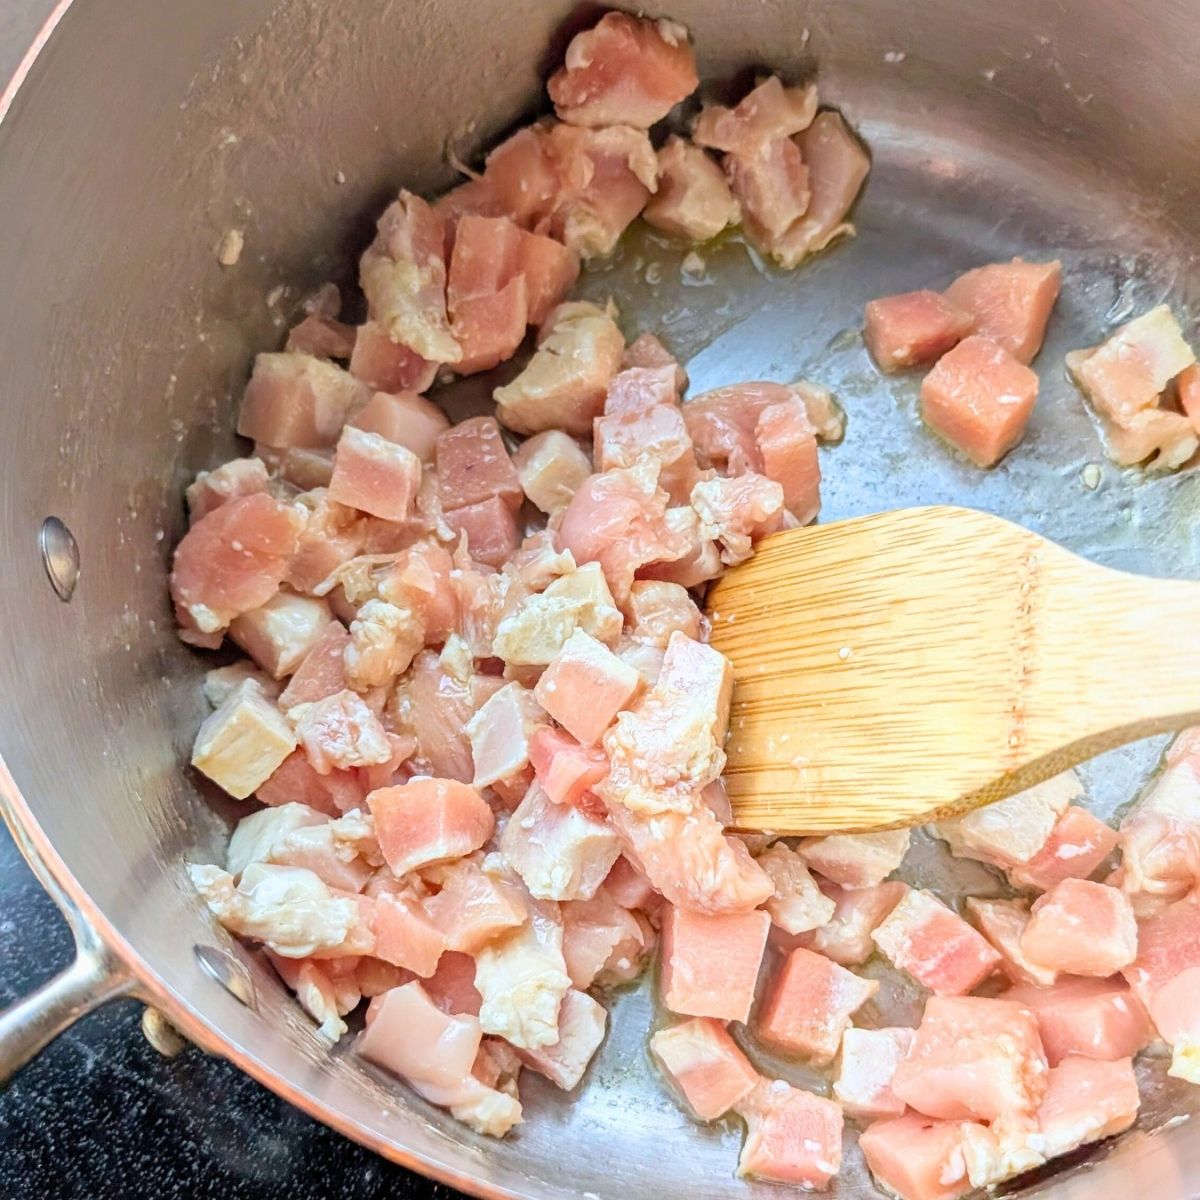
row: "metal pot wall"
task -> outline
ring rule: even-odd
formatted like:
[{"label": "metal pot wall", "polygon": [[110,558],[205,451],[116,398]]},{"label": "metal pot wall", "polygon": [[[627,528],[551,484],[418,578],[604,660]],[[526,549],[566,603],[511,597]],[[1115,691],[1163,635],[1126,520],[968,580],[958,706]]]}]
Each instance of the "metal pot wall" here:
[{"label": "metal pot wall", "polygon": [[[565,0],[382,0],[369,4],[92,0],[62,5],[4,101],[0,135],[0,279],[0,563],[0,793],[20,843],[66,906],[79,935],[79,963],[0,1022],[0,1044],[8,1070],[76,1015],[113,994],[137,993],[184,1030],[308,1111],[392,1158],[478,1194],[532,1197],[739,1197],[768,1191],[733,1179],[737,1131],[695,1129],[651,1082],[642,1047],[652,1012],[644,990],[620,997],[604,1057],[578,1100],[527,1084],[529,1122],[506,1143],[485,1142],[340,1050],[331,1055],[265,964],[216,928],[189,888],[182,862],[218,858],[234,806],[204,792],[184,765],[202,712],[202,661],[175,639],[165,594],[168,555],[184,524],[180,490],[189,476],[233,453],[233,408],[255,350],[273,348],[304,292],[353,264],[373,216],[402,183],[429,192],[447,184],[446,137],[466,156],[538,106],[544,68],[584,17]],[[631,250],[588,282],[649,328],[664,327],[700,385],[807,372],[841,390],[852,432],[830,463],[826,517],[921,501],[954,500],[1002,511],[1108,563],[1155,572],[1197,575],[1194,478],[1150,480],[1108,469],[1096,493],[1079,487],[1078,469],[1100,451],[1078,398],[1058,375],[1062,351],[1095,340],[1104,323],[1162,297],[1195,300],[1200,233],[1200,7],[1177,0],[1011,0],[1006,4],[880,0],[672,0],[669,13],[692,28],[705,78],[724,79],[764,63],[798,74],[818,63],[823,91],[867,136],[876,160],[856,240],[789,277],[761,270],[738,247],[713,260],[709,290],[637,284]],[[1068,283],[1042,364],[1043,396],[1027,448],[996,472],[981,476],[930,450],[899,393],[882,389],[849,330],[872,295],[930,284],[962,265],[1017,252],[1062,254]],[[1184,1088],[1154,1087],[1139,1130],[1025,1191],[1062,1200],[1139,1194],[1170,1200],[1200,1195],[1200,1131],[1167,1119],[1193,1102]],[[1112,761],[1092,782],[1101,807],[1111,809],[1153,758],[1153,746]],[[236,269],[221,269],[215,252],[227,228],[245,230],[246,249]],[[42,523],[53,514],[74,537],[82,570],[68,600],[50,585],[48,561],[64,594],[73,574],[69,536]],[[873,1194],[859,1168],[838,1186],[838,1198]]]}]

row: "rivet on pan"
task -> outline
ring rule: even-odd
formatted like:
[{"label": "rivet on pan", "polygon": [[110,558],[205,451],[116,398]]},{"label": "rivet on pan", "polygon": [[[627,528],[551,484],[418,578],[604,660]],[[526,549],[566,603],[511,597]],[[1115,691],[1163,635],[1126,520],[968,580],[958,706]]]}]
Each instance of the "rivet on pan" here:
[{"label": "rivet on pan", "polygon": [[257,1000],[253,984],[245,967],[227,952],[212,946],[195,945],[194,954],[201,968],[242,1003],[248,1007],[257,1011]]},{"label": "rivet on pan", "polygon": [[51,584],[59,598],[65,602],[71,599],[80,571],[80,557],[77,542],[67,526],[56,516],[48,516],[43,522],[40,528],[38,540],[44,567]]},{"label": "rivet on pan", "polygon": [[165,1057],[175,1057],[186,1048],[188,1042],[160,1011],[150,1005],[143,1010],[141,1022],[141,1030],[147,1041],[156,1051]]}]

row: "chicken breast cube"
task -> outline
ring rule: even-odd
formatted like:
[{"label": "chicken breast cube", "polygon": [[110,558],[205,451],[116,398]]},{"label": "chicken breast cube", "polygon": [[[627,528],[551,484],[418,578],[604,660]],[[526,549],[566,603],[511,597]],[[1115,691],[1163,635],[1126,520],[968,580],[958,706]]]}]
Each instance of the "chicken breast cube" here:
[{"label": "chicken breast cube", "polygon": [[240,820],[232,833],[226,854],[226,870],[236,880],[247,866],[255,862],[270,862],[272,849],[297,830],[325,824],[326,818],[322,813],[302,803],[289,803],[276,808],[268,808],[248,815]]},{"label": "chicken breast cube", "polygon": [[775,887],[774,895],[763,905],[775,924],[789,934],[804,933],[824,925],[833,917],[836,906],[834,900],[824,894],[798,854],[781,842],[775,844],[757,858],[757,862],[770,876]]},{"label": "chicken breast cube", "polygon": [[1059,293],[1062,273],[1061,262],[1029,263],[1015,257],[1011,262],[991,264],[968,271],[956,279],[945,291],[945,300],[973,317],[974,332],[1000,343],[1019,361],[1027,365],[1033,361],[1041,347],[1049,317]]},{"label": "chicken breast cube", "polygon": [[784,504],[788,512],[802,525],[810,523],[819,512],[821,474],[817,451],[818,430],[813,424],[805,403],[797,396],[781,403],[765,407],[758,417],[754,431],[754,442],[762,463],[762,474],[782,487]]},{"label": "chicken breast cube", "polygon": [[1117,847],[1119,834],[1085,808],[1073,805],[1067,808],[1059,818],[1042,848],[1026,864],[1008,871],[1010,881],[1015,887],[1044,891],[1066,878],[1088,878]]},{"label": "chicken breast cube", "polygon": [[833,1061],[853,1014],[875,994],[879,986],[877,981],[865,979],[809,950],[797,948],[789,954],[767,996],[757,1022],[757,1032],[764,1041],[790,1052],[800,1054],[815,1064],[824,1065]]},{"label": "chicken breast cube", "polygon": [[376,434],[347,425],[338,443],[328,494],[334,501],[389,521],[401,522],[410,517],[421,479],[421,461],[413,452]]},{"label": "chicken breast cube", "polygon": [[697,1017],[657,1031],[650,1039],[650,1049],[659,1068],[698,1120],[705,1121],[716,1120],[749,1095],[760,1080],[757,1072],[722,1024],[711,1018]]},{"label": "chicken breast cube", "polygon": [[266,782],[256,789],[255,797],[267,806],[278,806],[293,802],[301,802],[331,817],[363,807],[366,791],[357,771],[334,769],[323,775],[314,770],[303,750],[296,749],[281,765]]},{"label": "chicken breast cube", "polygon": [[833,1095],[848,1116],[863,1121],[904,1114],[907,1106],[892,1090],[891,1083],[896,1069],[911,1047],[915,1032],[907,1028],[860,1029],[848,1027],[843,1034],[837,1076],[833,1085]]},{"label": "chicken breast cube", "polygon": [[238,458],[223,464],[211,471],[201,471],[185,493],[190,521],[194,523],[228,500],[267,491],[269,477],[266,464],[259,458]]},{"label": "chicken breast cube", "polygon": [[397,879],[418,868],[463,857],[481,847],[491,835],[495,824],[492,811],[475,788],[452,779],[413,778],[406,784],[376,790],[367,796],[367,804],[375,820],[381,851]]},{"label": "chicken breast cube", "polygon": [[1012,356],[1000,343],[974,334],[943,355],[921,384],[921,413],[930,428],[979,467],[991,467],[1020,441],[1035,405],[1039,384],[1036,374]]},{"label": "chicken breast cube", "polygon": [[899,867],[910,846],[910,830],[891,830],[872,834],[842,835],[806,839],[799,844],[798,853],[808,866],[832,882],[851,888],[865,888],[878,884]]},{"label": "chicken breast cube", "polygon": [[728,565],[736,565],[750,557],[753,545],[759,538],[780,529],[784,510],[784,491],[782,485],[754,472],[748,472],[733,478],[710,478],[697,483],[691,493],[690,502],[700,518],[700,536],[716,542],[721,546],[721,561]]},{"label": "chicken breast cube", "polygon": [[647,922],[616,902],[607,886],[601,886],[591,899],[564,902],[561,906],[564,931],[564,957],[573,986],[582,990],[595,984],[602,986],[629,981],[640,974],[647,952],[655,943],[654,931]]},{"label": "chicken breast cube", "polygon": [[585,992],[571,988],[563,996],[558,1018],[559,1039],[551,1045],[518,1051],[520,1060],[532,1070],[546,1077],[562,1090],[571,1091],[579,1085],[588,1066],[604,1039],[608,1013],[601,1004]]},{"label": "chicken breast cube", "polygon": [[243,659],[224,667],[213,668],[205,673],[203,687],[205,698],[212,708],[217,708],[244,682],[251,680],[258,684],[267,697],[277,699],[281,684],[260,670],[248,659]]},{"label": "chicken breast cube", "polygon": [[921,290],[872,300],[866,305],[864,335],[868,349],[881,370],[890,372],[934,362],[975,329],[976,321],[972,314],[934,291]]},{"label": "chicken breast cube", "polygon": [[678,503],[686,502],[696,481],[698,473],[692,442],[677,404],[659,404],[641,410],[607,414],[597,418],[594,424],[594,459],[597,472],[629,467],[644,459],[656,462],[659,468],[658,484]]},{"label": "chicken breast cube", "polygon": [[981,935],[930,893],[911,888],[871,935],[878,949],[897,967],[940,996],[954,996],[969,992],[1000,965],[1001,957]]},{"label": "chicken breast cube", "polygon": [[1022,1005],[1002,999],[931,996],[910,1051],[897,1067],[892,1084],[894,1092],[913,1108],[930,1116],[953,1120],[1014,1121],[1032,1118],[1045,1092],[1047,1067],[1034,1015]]},{"label": "chicken breast cube", "polygon": [[560,1042],[559,1017],[562,1001],[571,987],[562,953],[562,930],[552,906],[534,906],[529,922],[516,931],[489,944],[478,952],[475,983],[482,998],[480,1021],[484,1031],[502,1037],[518,1049],[535,1050]]},{"label": "chicken breast cube", "polygon": [[517,433],[532,434],[555,428],[574,436],[590,436],[593,418],[601,414],[608,385],[620,368],[625,341],[613,318],[604,310],[587,302],[572,302],[561,305],[548,316],[537,351],[523,371],[511,382],[493,392],[500,423]]},{"label": "chicken breast cube", "polygon": [[975,810],[961,817],[931,825],[932,832],[947,842],[953,855],[973,859],[1003,868],[1010,868],[1028,863],[1043,848],[1056,824],[1068,805],[1083,795],[1082,785],[1073,769],[998,802]]},{"label": "chicken breast cube", "polygon": [[415,656],[423,648],[425,631],[421,622],[411,609],[394,605],[382,600],[372,599],[362,605],[350,626],[350,639],[343,656],[346,678],[354,687],[362,690],[389,685],[408,668]]},{"label": "chicken breast cube", "polygon": [[695,63],[686,28],[665,19],[640,18],[621,11],[607,12],[593,28],[575,35],[567,49],[563,66],[550,77],[547,87],[559,118],[572,124],[587,126],[627,125],[647,130],[699,86]]},{"label": "chicken breast cube", "polygon": [[[611,381],[605,398],[604,415],[626,415],[645,412],[659,405],[675,406],[679,405],[681,392],[679,377],[682,369],[673,359],[658,366],[628,366],[629,349],[623,359],[623,368]],[[643,343],[647,335],[642,335],[634,344]],[[665,349],[661,352],[669,358]]]},{"label": "chicken breast cube", "polygon": [[592,747],[582,746],[562,731],[544,725],[534,733],[530,742],[530,758],[539,784],[553,802],[587,808],[591,788],[608,774],[608,761],[602,750]]},{"label": "chicken breast cube", "polygon": [[1137,924],[1128,898],[1116,888],[1084,880],[1067,879],[1057,884],[1034,903],[1029,922],[1020,938],[1020,950],[1035,962],[1075,975],[1107,977],[1130,965],[1138,954]]},{"label": "chicken breast cube", "polygon": [[1047,1158],[1067,1153],[1082,1145],[1109,1137],[1128,1129],[1136,1119],[1140,1098],[1131,1058],[1107,1061],[1071,1056],[1049,1071],[1045,1094],[1037,1114],[1039,1147]]},{"label": "chicken breast cube", "polygon": [[975,1188],[969,1179],[963,1151],[962,1122],[936,1120],[911,1112],[889,1120],[876,1122],[860,1136],[859,1145],[867,1164],[880,1188],[904,1200],[954,1200]]},{"label": "chicken breast cube", "polygon": [[554,900],[587,899],[595,895],[620,853],[620,842],[615,832],[607,823],[571,806],[553,803],[539,787],[530,788],[506,825],[500,839],[500,850],[506,862],[523,880],[531,895],[539,899]]},{"label": "chicken breast cube", "polygon": [[665,649],[672,634],[678,631],[695,640],[699,640],[701,628],[701,612],[686,589],[677,584],[654,580],[638,580],[632,585],[626,608],[632,636],[636,640]]},{"label": "chicken breast cube", "polygon": [[424,900],[424,907],[444,937],[449,950],[472,955],[493,939],[524,924],[530,912],[519,888],[497,872],[488,871],[473,859],[461,859],[446,868],[441,877],[441,890]]},{"label": "chicken breast cube", "polygon": [[375,320],[369,320],[358,327],[349,365],[350,374],[369,388],[391,395],[423,392],[433,385],[440,364],[424,358],[408,346],[392,340],[385,325]]},{"label": "chicken breast cube", "polygon": [[244,799],[265,782],[296,747],[298,739],[276,705],[253,680],[247,680],[235,688],[220,706],[206,718],[197,732],[191,759],[192,765],[235,798]]},{"label": "chicken breast cube", "polygon": [[573,438],[558,430],[547,430],[530,438],[519,447],[513,460],[525,497],[544,513],[551,515],[565,507],[581,484],[592,472],[592,463],[587,454]]},{"label": "chicken breast cube", "polygon": [[513,776],[530,762],[530,741],[535,731],[546,724],[546,713],[530,690],[515,682],[503,687],[484,702],[465,727],[471,746],[474,769],[474,787],[485,787]]},{"label": "chicken breast cube", "polygon": [[403,446],[425,463],[431,463],[438,436],[450,427],[448,420],[437,406],[414,391],[403,391],[397,394],[380,391],[346,423],[350,426],[377,435],[392,443]]},{"label": "chicken breast cube", "polygon": [[818,95],[815,86],[785,87],[777,76],[771,76],[755,87],[732,109],[719,105],[706,104],[694,124],[693,137],[696,144],[727,152],[751,147],[762,142],[797,134],[809,126],[817,113]]},{"label": "chicken breast cube", "polygon": [[725,176],[716,162],[701,148],[673,134],[658,152],[659,188],[642,213],[647,223],[666,232],[693,242],[708,241],[739,220],[739,209]]},{"label": "chicken breast cube", "polygon": [[441,433],[436,442],[437,493],[444,509],[449,510],[475,504],[499,495],[510,507],[518,508],[523,500],[521,483],[495,420],[490,417],[476,417],[459,423]]},{"label": "chicken breast cube", "polygon": [[592,745],[598,741],[620,711],[627,708],[641,689],[642,682],[638,672],[620,660],[600,642],[577,628],[537,682],[534,693],[543,708],[583,744]]},{"label": "chicken breast cube", "polygon": [[1000,969],[1015,984],[1025,983],[1046,987],[1054,984],[1058,973],[1055,967],[1041,964],[1030,959],[1021,948],[1021,938],[1029,922],[1030,908],[1028,902],[1019,900],[982,900],[976,897],[968,897],[966,903],[967,917],[1001,956]]},{"label": "chicken breast cube", "polygon": [[335,364],[302,353],[284,352],[258,354],[242,400],[237,428],[239,435],[274,448],[321,449],[334,446],[350,413],[369,399],[369,392],[362,382]]},{"label": "chicken breast cube", "polygon": [[356,974],[350,959],[332,960],[328,962],[287,959],[267,951],[271,964],[284,982],[295,994],[302,1008],[317,1022],[319,1033],[331,1042],[337,1042],[348,1028],[342,1017],[353,1010],[361,1002],[362,994],[358,989]]},{"label": "chicken breast cube", "polygon": [[742,216],[743,225],[755,244],[766,252],[807,210],[810,198],[808,168],[796,143],[788,137],[776,137],[738,148],[725,156],[723,165]]},{"label": "chicken breast cube", "polygon": [[327,623],[279,696],[279,706],[286,712],[296,706],[317,701],[347,688],[344,661],[344,651],[349,642],[349,634],[340,621],[332,620]]},{"label": "chicken breast cube", "polygon": [[795,1184],[806,1190],[822,1190],[841,1168],[843,1118],[841,1108],[833,1102],[789,1085],[781,1080],[762,1080],[750,1094],[734,1107],[747,1123],[747,1135],[739,1159],[737,1173],[740,1177]]},{"label": "chicken breast cube", "polygon": [[895,880],[864,888],[843,888],[824,883],[822,889],[835,903],[834,915],[827,923],[800,938],[800,944],[844,966],[861,965],[875,952],[872,933],[907,893],[907,885]]},{"label": "chicken breast cube", "polygon": [[669,906],[663,917],[660,992],[664,1007],[679,1014],[742,1021],[748,1020],[770,924],[767,914],[758,911],[707,916]]},{"label": "chicken breast cube", "polygon": [[466,536],[469,553],[474,559],[499,570],[513,555],[521,542],[521,526],[512,508],[499,495],[475,504],[445,512],[445,521],[454,536]]},{"label": "chicken breast cube", "polygon": [[289,718],[294,723],[296,734],[314,768],[321,774],[327,774],[334,768],[364,767],[386,762],[392,757],[392,747],[381,724],[373,711],[357,693],[347,689],[310,704],[299,705],[289,711]]},{"label": "chicken breast cube", "polygon": [[328,604],[322,599],[297,595],[290,592],[280,591],[263,605],[238,616],[230,623],[229,632],[232,639],[276,680],[293,673],[320,639],[332,617]]},{"label": "chicken breast cube", "polygon": [[603,738],[610,761],[610,775],[603,787],[605,796],[634,812],[652,814],[670,810],[685,812],[692,807],[694,794],[719,776],[726,760],[722,747],[728,722],[733,679],[731,664],[722,654],[678,632],[671,636],[657,683],[633,711],[618,714],[616,724]]}]

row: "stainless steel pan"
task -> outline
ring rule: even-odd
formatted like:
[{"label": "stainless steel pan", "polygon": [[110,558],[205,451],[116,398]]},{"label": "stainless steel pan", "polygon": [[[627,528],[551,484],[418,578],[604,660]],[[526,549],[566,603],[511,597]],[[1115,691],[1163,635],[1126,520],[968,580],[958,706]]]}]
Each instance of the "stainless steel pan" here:
[{"label": "stainless steel pan", "polygon": [[[181,530],[183,481],[233,451],[232,411],[253,352],[273,346],[304,291],[352,263],[373,215],[400,183],[431,190],[449,183],[445,140],[467,155],[538,105],[541,74],[579,13],[565,0],[405,0],[353,3],[90,0],[62,6],[5,98],[0,134],[0,363],[0,793],[20,843],[73,919],[80,947],[77,965],[0,1019],[0,1059],[8,1072],[74,1017],[114,994],[134,994],[161,1008],[182,1030],[322,1120],[399,1161],[482,1196],[737,1198],[770,1190],[735,1182],[736,1129],[694,1129],[652,1082],[642,1047],[653,1012],[644,990],[619,999],[614,1032],[579,1099],[525,1083],[532,1119],[503,1144],[480,1141],[340,1049],[331,1056],[266,965],[216,929],[189,889],[181,862],[218,856],[232,812],[184,770],[191,734],[202,715],[201,662],[174,639],[164,591],[169,548]],[[1187,313],[1200,281],[1200,7],[1182,0],[1009,0],[1005,5],[943,0],[671,0],[670,13],[693,28],[706,78],[726,79],[766,63],[800,75],[819,63],[823,97],[842,106],[870,141],[875,163],[855,240],[789,276],[765,269],[736,244],[710,254],[704,276],[680,277],[677,252],[637,237],[586,286],[618,299],[628,329],[661,328],[701,388],[748,377],[814,376],[837,389],[850,415],[848,439],[826,457],[825,518],[918,502],[958,501],[1006,513],[1104,562],[1153,573],[1197,575],[1199,475],[1152,479],[1104,466],[1096,491],[1080,482],[1083,465],[1104,460],[1082,404],[1060,372],[1063,351],[1095,341],[1106,325],[1166,296]],[[945,280],[957,269],[1013,253],[1062,256],[1067,282],[1042,359],[1043,394],[1026,443],[993,473],[965,468],[935,447],[914,418],[912,384],[880,382],[854,332],[868,297]],[[1138,1195],[1174,1200],[1200,1195],[1200,1131],[1167,1118],[1196,1104],[1200,1093],[1166,1085],[1152,1063],[1140,1130],[1023,1188],[1061,1200]],[[1131,797],[1158,750],[1144,744],[1091,765],[1090,782],[1103,812]],[[226,228],[244,229],[247,249],[236,269],[218,267],[215,250]],[[946,887],[958,882],[928,846],[917,874]],[[50,586],[47,561],[68,593],[73,535],[82,571],[68,601]],[[837,1196],[870,1195],[860,1169],[851,1169]]]}]

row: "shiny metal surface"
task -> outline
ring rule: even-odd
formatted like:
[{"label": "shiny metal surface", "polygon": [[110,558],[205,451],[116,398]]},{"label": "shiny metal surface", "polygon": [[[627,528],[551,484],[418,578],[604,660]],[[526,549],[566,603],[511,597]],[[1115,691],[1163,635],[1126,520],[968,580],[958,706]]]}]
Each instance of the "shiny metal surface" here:
[{"label": "shiny metal surface", "polygon": [[[340,1049],[331,1055],[260,959],[216,930],[187,886],[182,859],[214,860],[237,806],[207,793],[182,765],[202,712],[201,662],[174,639],[164,590],[169,548],[183,527],[182,483],[232,450],[232,412],[253,351],[274,346],[305,290],[352,265],[374,213],[400,183],[431,190],[451,181],[442,157],[447,137],[467,156],[538,104],[540,76],[573,8],[566,0],[407,0],[361,5],[93,1],[64,8],[0,126],[0,205],[9,235],[0,249],[3,437],[0,441],[0,621],[0,789],[26,840],[153,1004],[190,1038],[229,1057],[297,1104],[385,1154],[476,1193],[533,1197],[755,1197],[775,1190],[733,1180],[738,1131],[694,1128],[652,1080],[643,1043],[655,1016],[645,988],[617,999],[613,1032],[578,1099],[527,1082],[529,1122],[503,1144],[482,1141]],[[695,390],[748,377],[811,376],[836,388],[850,416],[846,442],[826,454],[825,519],[901,505],[952,502],[998,511],[1103,562],[1149,573],[1200,575],[1197,475],[1150,479],[1109,466],[1060,364],[1065,350],[1095,342],[1107,325],[1163,297],[1192,315],[1200,234],[1200,65],[1195,58],[1200,11],[1177,0],[1014,0],[1006,6],[886,0],[761,0],[735,9],[716,0],[676,0],[669,11],[694,29],[705,77],[719,81],[767,63],[800,74],[818,64],[823,92],[867,135],[875,159],[856,239],[790,276],[763,266],[735,240],[708,253],[702,274],[683,274],[679,251],[642,232],[585,282],[587,292],[616,298],[628,333],[657,328],[688,363]],[[1061,256],[1067,283],[1039,366],[1044,391],[1026,443],[993,473],[974,472],[937,449],[915,418],[912,380],[880,381],[855,332],[871,295],[943,282],[961,268],[1012,253]],[[1200,1133],[1171,1119],[1198,1100],[1151,1065],[1140,1129],[1022,1188],[1056,1200],[1143,1195],[1172,1200],[1200,1195]],[[74,531],[85,566],[70,605],[51,601],[37,542],[38,523],[52,510]],[[1128,802],[1154,761],[1157,745],[1140,745],[1092,764],[1086,774],[1101,812]],[[258,1009],[248,1007],[198,965],[196,944],[226,948],[252,978]],[[988,884],[990,875],[950,874],[934,847],[922,842],[915,876],[943,890]],[[247,246],[236,269],[220,269],[215,253],[226,228],[244,229]],[[870,1194],[851,1148],[838,1200]],[[888,976],[889,1003],[901,1010],[915,998]],[[1087,462],[1104,464],[1094,492],[1079,477]],[[479,401],[466,387],[455,406]]]}]

